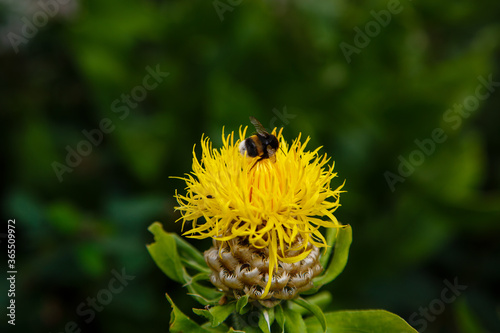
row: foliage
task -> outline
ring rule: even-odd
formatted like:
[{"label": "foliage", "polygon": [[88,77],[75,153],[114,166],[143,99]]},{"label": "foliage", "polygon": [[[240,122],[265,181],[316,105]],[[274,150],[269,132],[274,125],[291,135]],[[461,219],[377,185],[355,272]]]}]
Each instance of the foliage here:
[{"label": "foliage", "polygon": [[[205,317],[208,321],[201,326],[183,313],[167,293],[166,296],[172,307],[169,332],[229,332],[235,329],[239,331],[270,333],[275,330],[283,332],[351,332],[355,330],[375,332],[417,332],[399,317],[384,310],[352,311],[341,311],[324,313],[321,307],[315,303],[320,299],[312,297],[307,300],[301,297],[288,301],[284,301],[272,308],[260,306],[254,302],[250,303],[247,295],[237,300],[231,299],[226,304],[219,302],[226,297],[219,293],[216,298],[212,298],[217,292],[212,289],[199,286],[200,280],[210,280],[206,272],[209,268],[199,259],[203,256],[177,235],[165,232],[160,224],[156,222],[150,226],[149,230],[154,234],[155,242],[147,246],[148,250],[156,263],[168,277],[186,286],[196,300],[206,307],[202,309],[192,309],[195,314]],[[329,232],[329,244],[334,244],[333,256],[330,264],[325,272],[316,278],[315,285],[317,289],[330,282],[342,271],[347,262],[348,252],[352,239],[350,225],[335,231],[337,235],[332,239],[333,232]],[[313,316],[304,320],[303,315],[297,307],[304,309]],[[194,277],[187,273],[187,266],[197,273]],[[329,260],[327,253],[325,260]],[[194,281],[196,276],[201,277]]]},{"label": "foliage", "polygon": [[[388,1],[243,1],[220,19],[211,1],[169,1],[105,0],[70,1],[15,53],[5,35],[10,31],[21,34],[23,16],[30,20],[40,1],[0,1],[0,128],[3,140],[2,211],[5,218],[17,218],[19,271],[17,297],[19,302],[17,330],[25,332],[62,332],[68,322],[75,321],[83,332],[157,332],[168,326],[169,305],[158,291],[161,284],[184,313],[199,305],[175,283],[169,283],[151,260],[143,245],[152,241],[146,229],[151,221],[162,220],[167,232],[179,233],[172,195],[181,182],[168,176],[181,175],[191,167],[192,145],[200,141],[200,132],[216,139],[222,129],[235,132],[252,114],[267,127],[283,127],[284,138],[291,139],[301,133],[335,160],[339,179],[348,179],[337,218],[352,225],[357,237],[350,249],[350,263],[336,281],[320,288],[334,295],[325,312],[357,308],[383,308],[397,314],[420,330],[412,316],[441,295],[444,280],[457,278],[469,288],[427,325],[426,333],[500,331],[498,314],[500,238],[500,131],[500,93],[496,89],[471,112],[454,114],[454,122],[445,121],[444,114],[475,94],[480,76],[500,81],[498,1],[400,1],[403,8],[348,64],[339,46],[343,42],[353,44],[357,28],[363,30],[375,13],[387,9]],[[92,319],[76,314],[77,307],[109,284],[112,269],[124,268],[136,278]],[[399,157],[407,159],[436,128],[442,128],[447,136],[392,192],[384,176],[386,170],[398,174]],[[96,130],[105,117],[116,127],[59,181],[51,163],[66,163],[67,147],[74,149],[87,138],[82,132]],[[142,83],[149,65],[170,74],[136,106],[114,111],[111,105]],[[8,290],[5,278],[0,284],[0,290]],[[6,305],[6,293],[1,292],[0,301]],[[208,243],[198,243],[197,249],[208,248]]]}]

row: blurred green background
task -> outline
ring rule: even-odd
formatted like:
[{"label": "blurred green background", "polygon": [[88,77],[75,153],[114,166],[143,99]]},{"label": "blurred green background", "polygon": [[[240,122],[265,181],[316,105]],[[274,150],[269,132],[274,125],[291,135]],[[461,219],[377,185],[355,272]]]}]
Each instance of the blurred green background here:
[{"label": "blurred green background", "polygon": [[[248,116],[253,115],[267,127],[284,127],[284,136],[290,141],[300,133],[311,137],[310,149],[320,146],[334,159],[339,176],[333,186],[346,181],[337,218],[353,227],[354,239],[347,268],[327,289],[334,295],[330,310],[381,308],[394,312],[423,332],[500,332],[500,86],[500,1],[476,2],[472,0],[446,1],[368,1],[170,1],[108,0],[8,1],[0,1],[0,106],[3,155],[2,238],[2,268],[6,262],[6,223],[9,218],[17,219],[17,317],[15,328],[7,325],[4,313],[0,325],[18,332],[63,332],[71,321],[83,332],[167,332],[170,307],[163,294],[167,291],[187,315],[195,317],[190,308],[197,306],[181,286],[169,280],[156,268],[144,245],[153,241],[146,227],[159,220],[167,231],[180,232],[173,196],[175,189],[183,192],[183,181],[168,178],[190,172],[193,146],[205,132],[219,147],[221,130],[237,131],[240,125],[250,125]],[[468,288],[441,310],[439,303],[446,281],[457,281]],[[428,154],[419,153],[415,139],[428,144],[435,128],[442,129],[447,137]],[[397,176],[401,158],[414,163],[413,171],[390,186],[386,180],[387,171]],[[120,292],[108,293],[115,273],[124,271],[131,277]],[[89,300],[99,297],[107,302],[91,315]],[[2,278],[0,296],[4,310],[8,300],[6,280]],[[430,306],[438,313],[427,320],[419,311]],[[490,75],[496,86],[477,88]],[[71,149],[86,156],[71,157],[71,167],[66,160]],[[340,45],[357,47],[347,58]],[[455,104],[469,103],[466,111],[453,111]],[[209,247],[209,242],[193,242],[201,251]],[[85,144],[87,131],[97,144]],[[154,81],[151,71],[163,72]],[[391,8],[398,12],[385,17]]]}]

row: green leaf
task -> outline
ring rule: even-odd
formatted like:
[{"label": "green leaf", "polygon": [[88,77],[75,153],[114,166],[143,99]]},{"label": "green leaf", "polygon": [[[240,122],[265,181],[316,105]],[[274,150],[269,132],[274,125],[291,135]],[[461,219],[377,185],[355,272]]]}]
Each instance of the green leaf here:
[{"label": "green leaf", "polygon": [[307,332],[307,330],[306,325],[302,316],[300,313],[294,311],[287,307],[284,307],[284,311],[285,323],[284,321],[285,331],[288,333],[300,333]]},{"label": "green leaf", "polygon": [[[403,333],[418,333],[415,329],[411,327],[408,323],[398,316],[385,310],[362,310],[360,311],[339,311],[326,313],[325,316],[328,327],[328,333],[346,333],[359,332],[382,333],[394,332]],[[310,317],[305,320],[308,333],[318,333],[323,332],[322,326],[316,317]]]},{"label": "green leaf", "polygon": [[198,271],[202,273],[208,274],[211,272],[209,268],[206,266],[199,265],[197,262],[181,257],[181,260],[184,266]]},{"label": "green leaf", "polygon": [[327,228],[326,233],[326,238],[327,244],[331,245],[327,247],[325,253],[323,254],[322,255],[320,259],[320,263],[322,267],[326,267],[329,258],[333,249],[333,245],[335,241],[337,236],[338,230],[337,228]]},{"label": "green leaf", "polygon": [[213,332],[213,330],[209,330],[201,327],[184,314],[174,303],[167,293],[166,297],[172,307],[172,311],[170,317],[170,321],[169,332],[189,332],[204,333],[208,333]]},{"label": "green leaf", "polygon": [[[177,255],[171,259],[177,262],[177,258],[179,258],[182,266],[182,282],[186,282],[190,279],[185,269],[187,267],[208,275],[211,272],[204,260],[203,256],[199,251],[177,234],[173,233],[168,233],[164,231],[160,223],[156,222],[150,226],[149,230],[155,235],[155,239],[158,242],[157,238],[165,238],[167,243],[168,248],[161,248],[157,251],[166,251],[172,248],[172,239],[175,243],[176,251]],[[166,275],[179,282],[180,281],[175,279],[180,277],[174,272],[171,277],[166,271]],[[160,257],[159,260],[163,260]],[[153,244],[152,243],[148,248]]]},{"label": "green leaf", "polygon": [[217,304],[220,298],[224,294],[218,291],[213,288],[203,286],[197,283],[187,283],[186,286],[191,296],[193,296],[200,304],[205,305],[212,305]]},{"label": "green leaf", "polygon": [[283,309],[281,304],[279,304],[274,308],[275,312],[275,317],[276,321],[281,329],[281,332],[284,333],[285,331],[285,317]]},{"label": "green leaf", "polygon": [[261,330],[265,333],[271,333],[271,325],[273,324],[274,320],[274,309],[272,308],[267,308],[263,310],[262,310],[259,317],[258,325]]},{"label": "green leaf", "polygon": [[218,291],[212,287],[206,287],[196,282],[202,280],[209,280],[209,275],[206,273],[200,273],[191,278],[190,281],[185,285],[190,293],[200,304],[205,305],[213,305],[217,304],[220,299],[223,295],[223,293]]},{"label": "green leaf", "polygon": [[210,321],[211,321],[212,327],[214,327],[218,326],[224,322],[230,314],[234,312],[235,310],[235,302],[233,302],[220,306],[216,306],[212,307],[208,310],[210,313],[212,317]]},{"label": "green leaf", "polygon": [[323,329],[323,332],[326,332],[327,326],[326,319],[324,314],[320,307],[307,301],[304,299],[300,297],[291,301],[297,304],[310,311],[317,318],[321,325]]},{"label": "green leaf", "polygon": [[327,269],[323,274],[314,280],[314,285],[318,288],[334,280],[343,270],[347,263],[350,245],[352,241],[352,230],[350,224],[338,229],[337,237],[335,244],[335,250],[333,256]]},{"label": "green leaf", "polygon": [[236,310],[239,314],[243,314],[245,313],[244,309],[247,304],[248,304],[249,295],[245,295],[241,297],[237,300],[236,306]]},{"label": "green leaf", "polygon": [[[319,307],[323,309],[331,303],[332,297],[331,293],[327,291],[322,291],[322,292],[315,294],[312,296],[307,298],[306,301]],[[291,309],[303,315],[304,314],[308,313],[308,310],[303,307],[298,305],[299,304],[290,303],[289,305]]]},{"label": "green leaf", "polygon": [[219,306],[215,306],[208,309],[193,309],[193,312],[206,318],[210,321],[212,327],[216,327],[223,323],[231,313],[235,312],[236,302],[232,302],[227,304]]},{"label": "green leaf", "polygon": [[192,309],[194,313],[200,316],[202,316],[209,320],[213,319],[208,309],[202,309],[194,308]]},{"label": "green leaf", "polygon": [[206,322],[200,326],[203,328],[209,330],[212,332],[228,333],[231,332],[231,328],[224,324],[222,324],[214,328],[212,327],[211,326],[210,322]]},{"label": "green leaf", "polygon": [[192,282],[203,281],[203,280],[210,281],[210,274],[206,273],[199,273],[192,277]]},{"label": "green leaf", "polygon": [[177,234],[173,234],[179,253],[183,258],[189,258],[196,263],[210,272],[210,270],[207,265],[205,261],[204,256],[194,247],[184,239]]},{"label": "green leaf", "polygon": [[172,234],[165,232],[161,224],[155,221],[148,229],[154,236],[155,242],[146,246],[150,254],[157,265],[169,278],[180,283],[184,283],[188,282],[185,270],[180,257],[178,253],[175,238]]}]

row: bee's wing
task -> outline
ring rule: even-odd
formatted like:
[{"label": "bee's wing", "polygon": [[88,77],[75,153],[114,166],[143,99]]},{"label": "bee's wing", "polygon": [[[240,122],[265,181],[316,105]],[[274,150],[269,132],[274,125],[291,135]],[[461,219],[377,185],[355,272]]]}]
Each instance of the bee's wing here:
[{"label": "bee's wing", "polygon": [[269,134],[262,125],[257,119],[251,116],[249,117],[251,122],[254,126],[255,127],[258,134],[263,135],[269,135]]}]

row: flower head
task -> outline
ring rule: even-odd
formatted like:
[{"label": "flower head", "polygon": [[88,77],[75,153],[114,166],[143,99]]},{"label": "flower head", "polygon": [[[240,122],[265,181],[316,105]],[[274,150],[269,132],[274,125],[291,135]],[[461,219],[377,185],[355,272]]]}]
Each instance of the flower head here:
[{"label": "flower head", "polygon": [[312,151],[305,150],[310,138],[301,143],[301,135],[290,144],[284,140],[281,129],[278,134],[274,128],[272,134],[278,137],[280,148],[273,159],[262,159],[243,156],[238,149],[239,143],[245,139],[247,129],[240,129],[238,141],[234,141],[234,132],[226,136],[222,132],[223,148],[214,149],[208,137],[202,137],[201,143],[202,155],[199,161],[193,148],[193,171],[184,178],[187,185],[187,195],[175,194],[179,205],[176,209],[182,213],[183,227],[187,221],[192,221],[192,228],[183,234],[189,237],[202,239],[210,237],[220,244],[218,250],[220,256],[226,243],[232,249],[240,241],[263,253],[267,264],[267,277],[260,295],[262,299],[268,296],[273,280],[273,274],[279,266],[292,264],[305,260],[314,249],[328,246],[325,238],[320,231],[320,227],[333,228],[342,226],[332,213],[340,206],[339,197],[343,184],[332,190],[329,185],[336,174],[326,155],[319,155],[319,148]]}]

